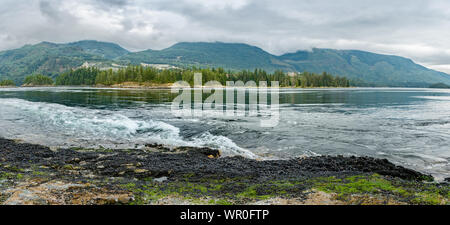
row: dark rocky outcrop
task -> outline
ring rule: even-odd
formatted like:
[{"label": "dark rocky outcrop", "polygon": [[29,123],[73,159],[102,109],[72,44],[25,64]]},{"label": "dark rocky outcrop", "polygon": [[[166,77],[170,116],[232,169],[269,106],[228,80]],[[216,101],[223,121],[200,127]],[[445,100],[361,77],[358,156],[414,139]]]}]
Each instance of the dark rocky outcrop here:
[{"label": "dark rocky outcrop", "polygon": [[388,160],[362,157],[324,156],[300,159],[282,160],[267,160],[259,161],[238,156],[232,157],[220,157],[220,151],[208,148],[181,147],[173,149],[169,149],[155,145],[148,145],[148,149],[138,150],[119,150],[79,151],[68,149],[62,149],[55,152],[46,147],[37,145],[18,143],[11,140],[0,139],[0,161],[6,162],[17,167],[24,168],[37,164],[55,168],[72,167],[80,167],[84,170],[88,170],[96,174],[104,176],[123,176],[150,177],[170,176],[175,177],[192,173],[199,177],[213,175],[224,175],[230,177],[247,177],[258,180],[264,180],[276,178],[292,178],[322,176],[331,176],[343,174],[349,175],[354,174],[374,173],[409,180],[429,180],[433,177],[390,163]]}]

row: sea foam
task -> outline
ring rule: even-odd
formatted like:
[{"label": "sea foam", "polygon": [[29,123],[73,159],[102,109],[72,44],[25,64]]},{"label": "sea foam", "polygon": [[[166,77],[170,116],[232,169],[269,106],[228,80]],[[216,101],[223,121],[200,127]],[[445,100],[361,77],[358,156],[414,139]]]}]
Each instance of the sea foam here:
[{"label": "sea foam", "polygon": [[[217,136],[207,132],[185,139],[180,132],[179,128],[166,122],[152,119],[132,118],[119,111],[102,110],[78,107],[72,107],[54,103],[34,102],[12,98],[0,99],[0,107],[3,109],[8,108],[9,112],[13,112],[19,115],[26,122],[24,123],[37,129],[35,130],[22,127],[25,132],[44,132],[48,136],[52,136],[52,139],[60,139],[60,143],[67,143],[71,146],[93,147],[92,143],[104,146],[111,147],[115,144],[120,143],[129,143],[131,147],[138,144],[155,143],[172,146],[210,147],[221,150],[225,156],[240,155],[251,158],[256,158],[253,153],[236,145],[231,139],[223,136]],[[46,140],[42,140],[44,145]],[[82,142],[87,140],[87,144]]]}]

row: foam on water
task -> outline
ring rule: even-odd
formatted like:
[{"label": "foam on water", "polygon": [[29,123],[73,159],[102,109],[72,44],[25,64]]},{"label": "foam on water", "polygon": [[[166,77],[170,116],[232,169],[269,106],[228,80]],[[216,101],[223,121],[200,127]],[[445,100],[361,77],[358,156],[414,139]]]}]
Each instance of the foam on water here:
[{"label": "foam on water", "polygon": [[[68,142],[71,146],[76,145],[86,147],[92,147],[92,144],[80,143],[80,140],[86,140],[89,142],[112,147],[109,143],[130,143],[130,148],[136,144],[156,143],[173,146],[209,147],[220,149],[226,155],[240,155],[253,158],[256,156],[249,151],[239,147],[233,141],[226,137],[222,136],[215,136],[208,132],[203,133],[189,139],[184,139],[180,133],[180,129],[166,122],[149,119],[143,119],[131,118],[118,111],[99,110],[86,108],[70,107],[58,104],[38,102],[32,102],[20,99],[1,99],[0,106],[4,112],[13,113],[26,121],[26,125],[37,128],[34,132],[45,132],[47,136],[57,136],[63,142]],[[31,129],[24,127],[27,132],[33,132]],[[60,133],[65,135],[58,136]]]},{"label": "foam on water", "polygon": [[308,155],[352,155],[385,158],[396,164],[434,175],[439,180],[450,176],[450,116],[450,91],[429,89],[356,88],[339,90],[331,89],[280,89],[280,122],[278,126],[270,129],[261,127],[260,120],[270,117],[271,110],[261,110],[257,116],[236,117],[228,117],[208,111],[190,118],[172,115],[170,109],[172,98],[170,91],[78,88],[19,88],[19,89],[0,89],[0,136],[48,146],[88,147],[125,148],[135,148],[147,143],[156,143],[178,146],[202,146],[220,149],[226,155],[241,155],[249,157],[255,157],[253,153],[264,155],[264,159],[274,157],[283,159]]}]

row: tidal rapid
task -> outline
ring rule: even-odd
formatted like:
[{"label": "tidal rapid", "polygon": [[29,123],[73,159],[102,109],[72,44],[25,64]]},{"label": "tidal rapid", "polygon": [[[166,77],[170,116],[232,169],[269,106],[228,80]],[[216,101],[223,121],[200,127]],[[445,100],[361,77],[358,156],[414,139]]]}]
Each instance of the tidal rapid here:
[{"label": "tidal rapid", "polygon": [[155,143],[171,146],[209,147],[219,149],[226,155],[240,155],[250,158],[275,159],[285,159],[302,156],[332,155],[357,156],[368,156],[378,158],[385,158],[397,164],[431,174],[440,179],[450,176],[450,91],[433,89],[376,89],[372,88],[338,89],[282,89],[280,95],[280,121],[278,126],[271,128],[259,127],[260,117],[225,118],[214,114],[202,117],[185,118],[173,115],[170,110],[171,102],[176,96],[168,90],[134,90],[112,89],[74,88],[0,88],[0,136],[53,147],[113,148],[111,149],[138,148],[150,143]]}]

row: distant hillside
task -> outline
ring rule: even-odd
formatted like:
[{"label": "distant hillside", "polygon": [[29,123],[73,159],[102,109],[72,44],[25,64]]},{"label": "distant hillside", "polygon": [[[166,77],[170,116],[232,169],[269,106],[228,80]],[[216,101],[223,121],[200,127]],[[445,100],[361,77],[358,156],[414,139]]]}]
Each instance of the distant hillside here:
[{"label": "distant hillside", "polygon": [[279,57],[280,60],[293,66],[296,71],[309,71],[318,73],[325,71],[335,74],[342,75],[352,79],[360,79],[372,85],[381,86],[403,86],[426,87],[433,83],[437,83],[441,82],[450,84],[450,75],[429,69],[415,63],[409,59],[397,56],[376,54],[368,52],[353,50],[314,49],[310,52],[306,51],[299,51],[295,53],[286,54]]},{"label": "distant hillside", "polygon": [[217,43],[179,43],[161,51],[149,50],[133,53],[120,58],[123,62],[135,64],[144,63],[153,63],[170,64],[178,66],[220,67],[236,70],[251,69],[255,69],[257,68],[272,71],[279,68],[285,67],[289,67],[289,65],[282,62],[274,56],[259,48],[245,44],[236,44],[215,42]]},{"label": "distant hillside", "polygon": [[450,85],[447,85],[443,83],[439,83],[431,85],[430,84],[430,88],[434,88],[445,89],[449,89],[450,87]]},{"label": "distant hillside", "polygon": [[32,74],[40,73],[51,76],[55,76],[69,69],[81,66],[85,61],[94,62],[102,62],[107,61],[104,57],[85,51],[82,47],[68,44],[57,44],[44,42],[34,45],[27,45],[21,48],[17,49],[0,52],[0,79],[9,79],[14,80],[17,84],[21,84],[26,76]]},{"label": "distant hillside", "polygon": [[380,86],[421,87],[427,87],[433,83],[445,83],[450,84],[450,75],[429,69],[415,63],[409,59],[397,56],[376,54],[368,52],[352,50],[314,49],[310,51],[300,51],[279,56],[272,55],[259,48],[245,44],[217,43],[180,43],[161,51],[150,50],[128,54],[118,59],[125,63],[137,64],[145,63],[169,64],[179,66],[222,67],[228,69],[236,70],[261,68],[271,72],[278,70],[303,72],[308,71],[318,73],[326,72],[347,77],[356,81],[360,81],[361,85]]},{"label": "distant hillside", "polygon": [[0,52],[0,79],[13,79],[17,84],[21,84],[25,76],[38,73],[53,76],[70,69],[79,67],[87,62],[98,67],[109,68],[116,64],[122,65],[133,64],[166,64],[181,67],[195,66],[200,67],[220,67],[232,70],[241,70],[246,69],[253,70],[257,68],[272,72],[276,70],[293,71],[301,72],[306,71],[320,73],[325,71],[332,74],[346,77],[360,82],[360,85],[383,86],[418,87],[428,87],[432,84],[439,83],[450,85],[450,75],[429,69],[415,63],[409,59],[397,56],[384,55],[361,51],[351,50],[315,49],[311,51],[300,51],[279,56],[273,55],[257,47],[245,44],[216,42],[212,43],[199,42],[195,43],[179,43],[162,50],[149,50],[131,53],[116,44],[96,41],[81,41],[67,44],[56,44],[45,42],[35,45],[27,45],[18,49]]},{"label": "distant hillside", "polygon": [[114,59],[120,57],[129,53],[129,51],[116,44],[112,43],[102,42],[91,40],[87,40],[83,41],[75,42],[67,44],[69,46],[79,47],[85,51],[85,52],[100,56],[107,59]]}]

